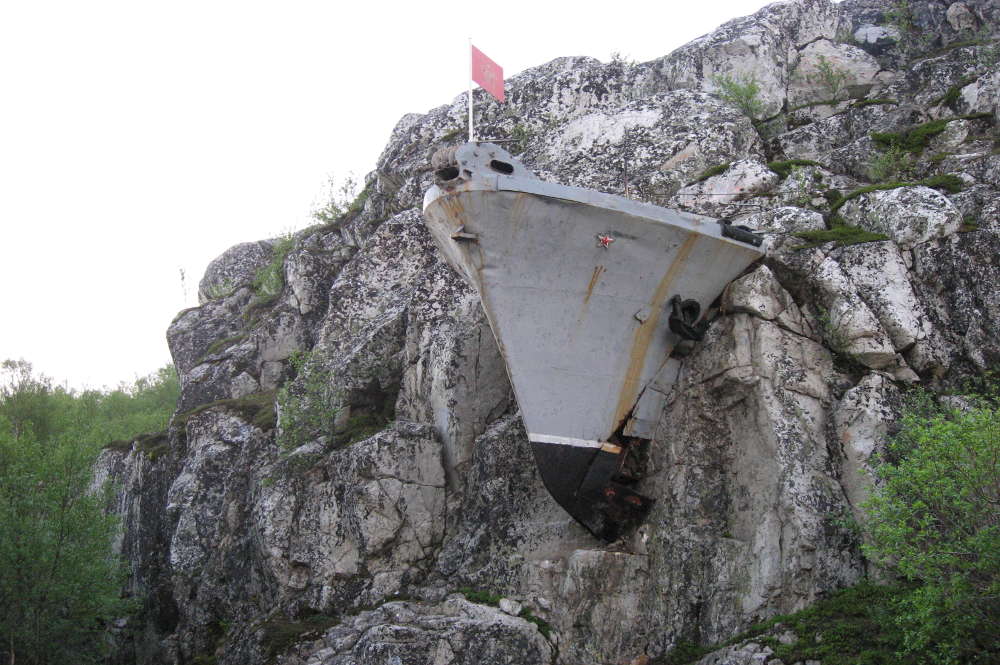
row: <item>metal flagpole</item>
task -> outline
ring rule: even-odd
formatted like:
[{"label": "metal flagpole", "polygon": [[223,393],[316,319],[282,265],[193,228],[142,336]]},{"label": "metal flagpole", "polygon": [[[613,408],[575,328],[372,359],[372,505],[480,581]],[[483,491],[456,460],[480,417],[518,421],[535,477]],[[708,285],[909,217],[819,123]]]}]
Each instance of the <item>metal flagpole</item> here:
[{"label": "metal flagpole", "polygon": [[471,36],[468,41],[469,47],[467,53],[469,60],[469,78],[468,101],[468,128],[469,142],[475,142],[473,124],[473,80],[472,47]]}]

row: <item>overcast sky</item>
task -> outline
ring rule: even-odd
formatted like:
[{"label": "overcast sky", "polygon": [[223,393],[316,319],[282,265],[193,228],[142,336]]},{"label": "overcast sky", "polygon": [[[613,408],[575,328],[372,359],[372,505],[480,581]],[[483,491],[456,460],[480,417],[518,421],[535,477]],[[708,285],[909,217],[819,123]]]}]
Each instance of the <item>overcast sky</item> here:
[{"label": "overcast sky", "polygon": [[359,180],[372,168],[397,120],[404,114],[449,103],[466,88],[468,37],[510,75],[560,56],[587,55],[607,61],[615,51],[638,62],[656,58],[738,16],[749,14],[769,3],[762,0],[716,0],[694,3],[658,2],[372,2],[177,0],[167,2],[92,0],[14,0],[0,5],[0,224],[2,228],[0,358],[26,358],[41,372],[75,388],[113,386],[149,373],[170,361],[164,332],[178,310],[196,304],[197,283],[209,261],[235,243],[269,237],[306,226],[327,181],[353,172]]}]

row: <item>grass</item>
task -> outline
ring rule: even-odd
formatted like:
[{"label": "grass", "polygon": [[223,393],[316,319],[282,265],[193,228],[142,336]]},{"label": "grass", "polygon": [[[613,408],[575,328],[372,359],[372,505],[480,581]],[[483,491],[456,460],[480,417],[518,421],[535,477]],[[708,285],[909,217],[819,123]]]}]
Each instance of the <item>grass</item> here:
[{"label": "grass", "polygon": [[102,449],[112,450],[118,452],[128,453],[132,451],[135,443],[135,450],[144,454],[152,461],[169,451],[168,435],[166,430],[152,433],[141,434],[129,440],[113,440],[102,446]]},{"label": "grass", "polygon": [[809,660],[820,660],[826,665],[901,665],[915,661],[898,656],[903,643],[902,631],[894,622],[894,606],[902,590],[896,587],[885,587],[868,584],[863,584],[834,594],[829,598],[799,613],[778,617],[757,628],[761,632],[779,624],[793,631],[800,639],[790,644],[782,644],[772,637],[768,644],[775,652],[774,656],[788,663]]},{"label": "grass", "polygon": [[767,162],[768,168],[779,175],[783,179],[787,177],[795,167],[808,166],[813,166],[822,167],[823,165],[816,161],[804,159],[792,159],[788,160]]},{"label": "grass", "polygon": [[191,417],[198,414],[214,408],[224,408],[235,412],[248,422],[265,431],[272,430],[276,425],[275,392],[269,391],[254,393],[238,399],[221,399],[201,405],[177,415],[177,425],[185,425]]},{"label": "grass", "polygon": [[168,436],[166,431],[159,432],[141,435],[135,438],[136,450],[146,455],[152,462],[169,451],[169,443]]},{"label": "grass", "polygon": [[[710,646],[700,646],[691,642],[680,642],[667,656],[653,661],[652,665],[684,665],[695,661],[710,652],[724,647],[751,641],[768,646],[775,652],[770,658],[792,663],[819,660],[825,665],[908,665],[917,661],[900,655],[904,638],[903,631],[895,622],[895,607],[907,589],[895,586],[879,586],[868,583],[863,584],[836,592],[807,609],[790,615],[783,615],[753,626],[747,631],[724,643]],[[773,635],[791,630],[799,638],[790,644],[783,644]]]},{"label": "grass", "polygon": [[551,634],[551,626],[544,620],[536,616],[527,608],[523,608],[518,616],[528,622],[535,624],[542,636],[548,640]]},{"label": "grass", "polygon": [[[915,154],[921,153],[935,136],[943,132],[949,122],[960,119],[967,120],[983,119],[993,117],[993,113],[981,112],[949,118],[943,118],[923,123],[899,132],[872,132],[871,137],[874,142],[883,149],[895,148]],[[951,94],[957,98],[959,88],[953,88],[935,103],[945,101]]]},{"label": "grass", "polygon": [[922,152],[933,138],[944,131],[950,119],[939,119],[920,124],[900,132],[874,132],[870,135],[876,144],[885,149],[896,147],[902,150],[916,154]]},{"label": "grass", "polygon": [[796,232],[794,236],[807,241],[800,249],[810,249],[833,241],[837,247],[841,247],[863,243],[887,240],[889,236],[879,233],[874,233],[858,227],[840,223],[823,230],[815,230]]},{"label": "grass", "polygon": [[899,104],[898,100],[887,98],[875,98],[877,99],[866,100],[857,100],[850,105],[854,108],[861,108],[874,105],[897,105]]},{"label": "grass", "polygon": [[198,365],[206,358],[222,351],[243,341],[248,337],[248,332],[236,335],[217,340],[208,347],[203,355],[198,359]]},{"label": "grass", "polygon": [[695,180],[688,183],[688,186],[693,185],[708,179],[709,178],[723,173],[730,168],[731,164],[727,162],[706,168]]},{"label": "grass", "polygon": [[701,646],[693,642],[685,641],[678,641],[674,648],[668,655],[652,661],[651,665],[685,665],[699,660],[706,655],[717,649],[727,646],[723,644],[706,646]]},{"label": "grass", "polygon": [[460,593],[469,601],[474,603],[498,607],[502,596],[497,595],[486,591],[472,589],[467,587],[463,587],[456,590]]},{"label": "grass", "polygon": [[347,446],[367,438],[383,430],[393,420],[381,413],[364,412],[349,417],[341,426],[337,427],[333,437],[333,443],[338,447]]},{"label": "grass", "polygon": [[916,184],[932,188],[943,189],[948,192],[953,194],[961,192],[964,188],[964,182],[957,176],[950,174],[940,174],[919,180]]},{"label": "grass", "polygon": [[[468,588],[461,588],[457,590],[470,602],[494,607],[498,607],[502,596],[497,595],[490,592]],[[551,634],[551,626],[544,620],[536,616],[527,608],[523,608],[517,616],[531,623],[535,624],[541,634],[548,640]]]},{"label": "grass", "polygon": [[253,322],[255,313],[270,306],[277,300],[285,286],[284,273],[284,261],[294,246],[294,236],[290,233],[281,237],[274,243],[272,258],[269,263],[258,270],[252,283],[252,287],[256,295],[243,314],[244,321],[250,326]]},{"label": "grass", "polygon": [[127,453],[131,451],[133,442],[130,440],[112,440],[102,446],[102,449],[109,450],[114,450],[112,451]]},{"label": "grass", "polygon": [[289,620],[282,617],[273,617],[265,622],[262,626],[262,644],[267,660],[271,662],[297,643],[311,636],[318,637],[327,630],[340,622],[338,618],[323,614],[315,614],[298,621]]},{"label": "grass", "polygon": [[931,106],[935,106],[943,104],[951,107],[959,98],[961,89],[976,80],[975,78],[963,77],[946,91],[945,94],[931,102]]},{"label": "grass", "polygon": [[925,56],[928,58],[938,57],[956,49],[961,48],[974,46],[985,45],[990,43],[988,39],[970,39],[968,40],[963,40],[950,43],[930,52]]},{"label": "grass", "polygon": [[831,212],[835,212],[848,201],[864,194],[876,191],[887,190],[910,186],[924,186],[934,188],[944,189],[950,193],[957,193],[964,189],[964,182],[957,176],[950,174],[940,174],[917,181],[907,181],[873,184],[859,188],[848,193],[834,203],[831,207]]}]

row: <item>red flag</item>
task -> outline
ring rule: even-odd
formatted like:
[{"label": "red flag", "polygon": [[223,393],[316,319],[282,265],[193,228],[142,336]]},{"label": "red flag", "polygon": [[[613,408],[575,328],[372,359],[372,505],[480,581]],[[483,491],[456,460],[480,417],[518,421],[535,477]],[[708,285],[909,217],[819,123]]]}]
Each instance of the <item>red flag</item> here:
[{"label": "red flag", "polygon": [[472,79],[475,82],[501,102],[505,102],[503,72],[502,68],[475,47],[471,45]]}]

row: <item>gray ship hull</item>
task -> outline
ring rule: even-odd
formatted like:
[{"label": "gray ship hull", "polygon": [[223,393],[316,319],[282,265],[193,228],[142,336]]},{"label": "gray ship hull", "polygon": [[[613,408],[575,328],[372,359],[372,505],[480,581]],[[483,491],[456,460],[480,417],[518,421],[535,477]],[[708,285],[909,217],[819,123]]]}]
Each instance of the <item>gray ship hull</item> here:
[{"label": "gray ship hull", "polygon": [[[681,338],[670,322],[672,298],[697,302],[703,313],[726,285],[762,254],[755,245],[725,237],[718,221],[587,190],[541,182],[500,149],[488,144],[460,146],[449,170],[439,169],[439,184],[428,191],[424,203],[425,222],[450,263],[475,286],[502,353],[544,480],[561,504],[599,536],[616,537],[614,509],[598,506],[600,515],[580,519],[578,502],[594,502],[585,496],[588,474],[604,455],[614,464],[632,438],[648,439],[678,365],[669,355]],[[645,499],[621,488],[614,490],[632,504]],[[550,465],[564,465],[560,472],[545,471]],[[553,484],[568,485],[553,492]]]}]

